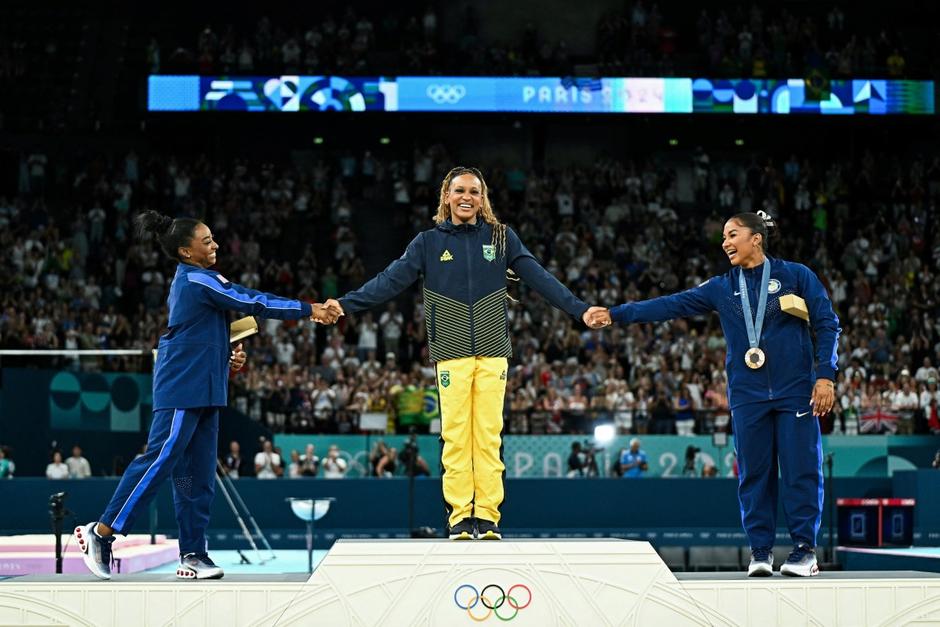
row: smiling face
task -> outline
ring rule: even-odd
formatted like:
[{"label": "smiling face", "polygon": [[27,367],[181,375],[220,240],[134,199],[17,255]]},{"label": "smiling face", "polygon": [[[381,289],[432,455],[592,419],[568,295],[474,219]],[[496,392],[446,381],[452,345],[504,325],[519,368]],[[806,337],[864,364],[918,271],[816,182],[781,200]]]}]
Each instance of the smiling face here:
[{"label": "smiling face", "polygon": [[208,268],[215,264],[217,260],[216,252],[219,247],[213,238],[211,231],[207,225],[199,223],[194,230],[192,239],[188,247],[180,247],[178,250],[179,257],[187,263],[203,268]]},{"label": "smiling face", "polygon": [[450,209],[452,221],[456,224],[475,224],[477,217],[482,205],[482,185],[478,177],[468,173],[457,176],[452,180],[447,198],[447,203]]},{"label": "smiling face", "polygon": [[750,268],[762,263],[764,258],[762,245],[763,237],[760,233],[755,233],[749,228],[737,220],[732,219],[727,221],[724,227],[722,247],[732,265]]}]

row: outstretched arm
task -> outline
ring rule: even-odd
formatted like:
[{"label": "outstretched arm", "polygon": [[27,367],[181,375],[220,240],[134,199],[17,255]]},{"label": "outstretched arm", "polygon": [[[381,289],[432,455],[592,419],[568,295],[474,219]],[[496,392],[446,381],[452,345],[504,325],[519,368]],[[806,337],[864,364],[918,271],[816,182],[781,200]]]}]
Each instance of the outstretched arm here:
[{"label": "outstretched arm", "polygon": [[340,315],[346,311],[353,313],[370,309],[393,298],[415,282],[423,270],[424,249],[423,244],[423,234],[419,234],[408,246],[402,256],[393,262],[385,269],[358,289],[350,292],[338,300],[330,299],[323,304]]},{"label": "outstretched arm", "polygon": [[218,309],[238,312],[264,318],[272,318],[286,320],[294,320],[310,317],[313,310],[309,303],[255,290],[225,280],[217,273],[189,272],[187,278],[191,284],[198,288],[199,298]]},{"label": "outstretched arm", "polygon": [[570,290],[540,265],[533,255],[527,249],[513,230],[507,227],[506,239],[507,245],[507,266],[526,283],[547,300],[555,307],[564,311],[573,317],[580,318],[588,325],[588,318],[584,318],[589,309],[588,305],[573,294]]},{"label": "outstretched arm", "polygon": [[701,285],[675,294],[642,301],[632,302],[619,305],[610,309],[610,316],[613,321],[623,323],[648,322],[654,322],[706,314],[715,309],[710,283],[713,281],[707,281]]}]

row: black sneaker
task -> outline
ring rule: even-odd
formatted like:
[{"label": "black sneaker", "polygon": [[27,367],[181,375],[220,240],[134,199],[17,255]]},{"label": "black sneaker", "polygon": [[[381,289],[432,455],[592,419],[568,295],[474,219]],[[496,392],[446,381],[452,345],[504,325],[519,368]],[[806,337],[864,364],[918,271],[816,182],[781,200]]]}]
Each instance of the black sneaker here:
[{"label": "black sneaker", "polygon": [[477,539],[484,540],[501,540],[502,536],[499,528],[496,523],[483,519],[477,519]]},{"label": "black sneaker", "polygon": [[111,579],[111,568],[112,555],[111,546],[115,539],[113,535],[105,537],[98,535],[96,528],[99,522],[93,522],[75,528],[74,533],[80,549],[83,554],[84,563],[94,575],[100,579],[107,580]]},{"label": "black sneaker", "polygon": [[204,553],[189,553],[181,557],[179,566],[176,573],[178,579],[221,579],[224,575],[224,571],[219,567]]},{"label": "black sneaker", "polygon": [[473,520],[470,516],[463,519],[455,525],[450,528],[449,533],[449,540],[470,540],[474,538],[475,532]]}]

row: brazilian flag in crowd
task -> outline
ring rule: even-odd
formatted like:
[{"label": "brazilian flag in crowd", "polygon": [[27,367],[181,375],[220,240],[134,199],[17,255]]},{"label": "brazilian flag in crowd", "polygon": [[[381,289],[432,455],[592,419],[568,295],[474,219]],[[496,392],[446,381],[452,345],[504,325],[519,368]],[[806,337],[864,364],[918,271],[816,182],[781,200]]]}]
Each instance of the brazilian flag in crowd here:
[{"label": "brazilian flag in crowd", "polygon": [[419,426],[423,424],[423,414],[424,394],[423,389],[411,384],[403,387],[396,397],[396,405],[399,427]]},{"label": "brazilian flag in crowd", "polygon": [[438,390],[436,385],[426,385],[423,390],[423,400],[422,423],[425,426],[430,425],[433,420],[440,418],[440,411]]}]

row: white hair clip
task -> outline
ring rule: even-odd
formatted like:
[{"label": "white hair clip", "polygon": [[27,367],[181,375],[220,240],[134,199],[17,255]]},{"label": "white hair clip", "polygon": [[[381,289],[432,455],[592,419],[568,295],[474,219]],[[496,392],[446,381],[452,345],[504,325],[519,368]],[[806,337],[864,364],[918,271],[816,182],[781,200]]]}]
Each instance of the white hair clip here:
[{"label": "white hair clip", "polygon": [[764,224],[768,228],[776,226],[774,220],[770,214],[763,210],[758,210],[756,213],[762,220]]}]

